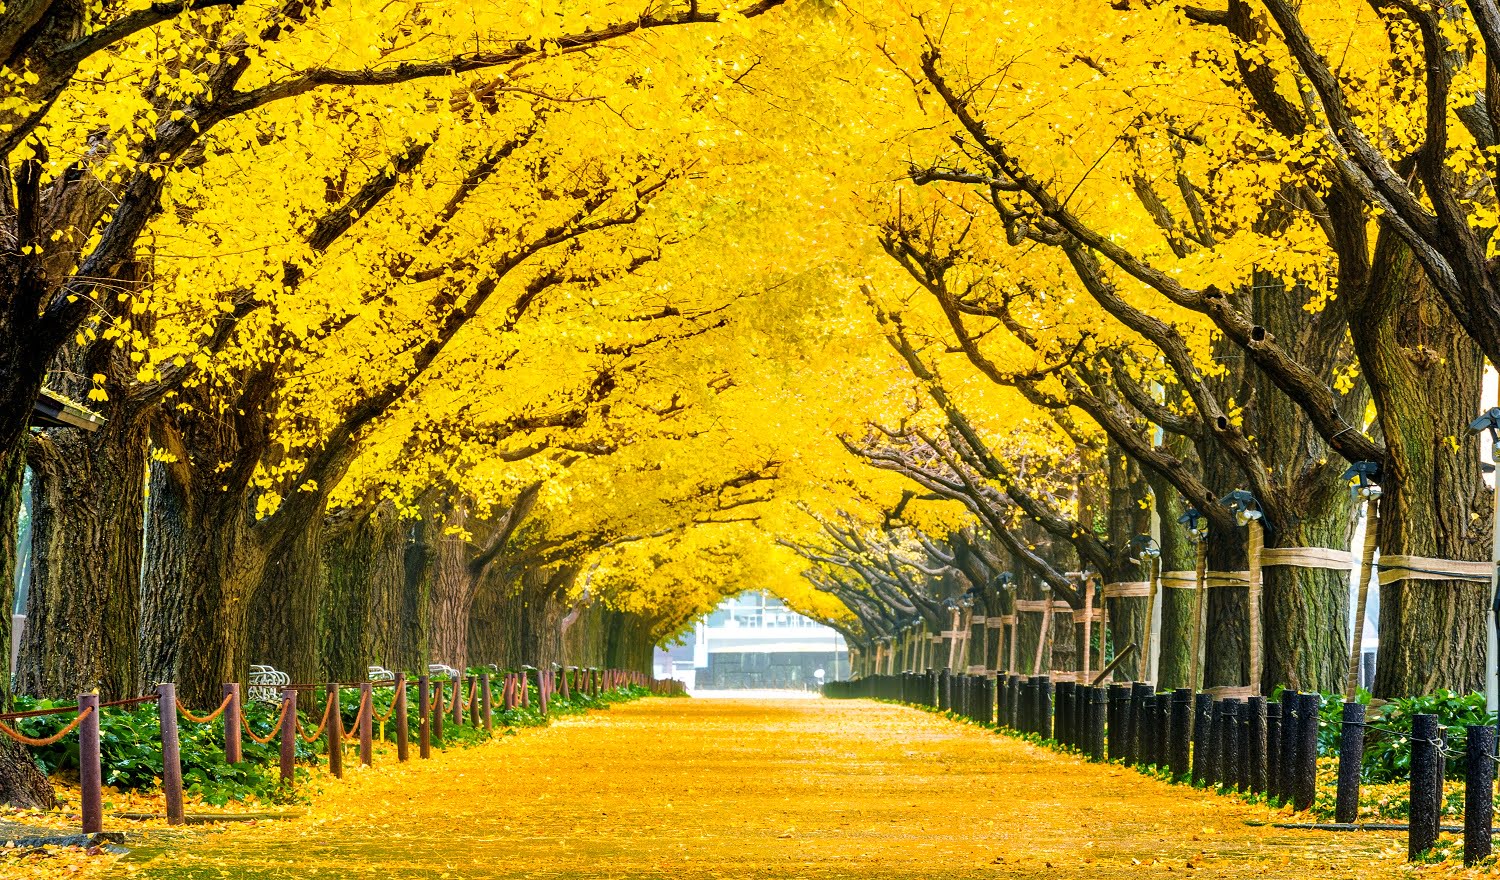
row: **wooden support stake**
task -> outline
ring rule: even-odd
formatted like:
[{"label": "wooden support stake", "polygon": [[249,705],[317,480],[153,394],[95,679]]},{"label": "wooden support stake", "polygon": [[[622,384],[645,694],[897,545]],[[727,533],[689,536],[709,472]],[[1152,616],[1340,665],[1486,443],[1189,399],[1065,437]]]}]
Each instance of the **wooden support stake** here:
[{"label": "wooden support stake", "polygon": [[161,782],[165,803],[168,825],[181,825],[185,822],[184,803],[175,686],[171,683],[162,683],[157,686],[161,752],[163,768]]}]

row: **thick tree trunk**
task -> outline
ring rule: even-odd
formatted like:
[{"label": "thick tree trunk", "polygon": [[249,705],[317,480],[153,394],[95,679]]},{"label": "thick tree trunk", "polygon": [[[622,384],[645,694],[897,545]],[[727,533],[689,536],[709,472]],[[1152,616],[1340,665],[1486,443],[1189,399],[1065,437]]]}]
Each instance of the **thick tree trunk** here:
[{"label": "thick tree trunk", "polygon": [[[1191,590],[1169,587],[1164,584],[1161,589],[1161,615],[1157,677],[1158,686],[1172,689],[1189,686],[1194,604],[1194,596]],[[1163,573],[1192,571],[1196,564],[1196,550],[1177,521],[1186,509],[1184,502],[1167,481],[1154,474],[1147,474],[1160,526],[1161,569]],[[1169,449],[1175,442],[1179,448],[1172,451],[1180,457],[1187,444],[1180,438],[1168,438]]]},{"label": "thick tree trunk", "polygon": [[521,577],[522,615],[521,654],[527,663],[538,666],[560,661],[562,657],[561,621],[567,610],[564,606],[564,596],[575,572],[572,568],[553,569],[533,568],[527,570]]},{"label": "thick tree trunk", "polygon": [[526,662],[521,653],[522,601],[516,572],[509,567],[495,566],[489,574],[481,580],[471,607],[469,644],[474,661],[480,663],[493,663],[503,668],[515,668]]},{"label": "thick tree trunk", "polygon": [[475,591],[474,574],[471,566],[468,542],[465,535],[450,533],[449,528],[465,529],[468,524],[466,510],[461,505],[450,512],[434,540],[434,554],[430,600],[430,645],[432,662],[445,664],[461,671],[467,667],[469,618]]},{"label": "thick tree trunk", "polygon": [[140,412],[121,405],[110,409],[106,425],[94,435],[73,429],[52,430],[33,443],[33,567],[16,678],[17,691],[43,697],[67,697],[97,687],[105,700],[137,696],[147,687],[136,678],[136,657],[140,610],[140,580],[148,438]]},{"label": "thick tree trunk", "polygon": [[405,527],[402,532],[407,536],[402,557],[403,583],[400,598],[400,626],[394,641],[393,658],[398,668],[425,672],[430,652],[430,614],[434,553],[428,539],[432,529],[426,521],[420,520]]},{"label": "thick tree trunk", "polygon": [[[1112,571],[1101,572],[1105,581],[1136,581],[1149,579],[1150,566],[1129,561],[1135,554],[1131,543],[1137,535],[1150,535],[1150,509],[1147,500],[1148,485],[1137,462],[1127,457],[1115,443],[1109,443],[1108,450],[1109,503],[1108,508],[1108,537],[1115,555],[1115,565]],[[1145,649],[1149,614],[1148,599],[1143,597],[1121,597],[1104,601],[1108,606],[1109,635],[1115,655],[1134,643],[1140,652]],[[1124,671],[1133,676],[1142,665],[1138,654],[1136,661],[1128,661]],[[1091,672],[1097,673],[1101,667],[1091,664]]]},{"label": "thick tree trunk", "polygon": [[402,643],[406,636],[401,632],[406,589],[405,550],[402,524],[393,504],[381,503],[360,509],[342,512],[325,522],[324,557],[328,585],[320,610],[323,676],[346,681],[365,676],[370,665],[381,665],[393,670],[412,668],[418,659],[403,654]]},{"label": "thick tree trunk", "polygon": [[[1376,401],[1381,430],[1387,445],[1387,460],[1382,471],[1379,538],[1382,557],[1405,555],[1472,561],[1489,559],[1491,507],[1481,475],[1477,442],[1466,434],[1467,424],[1480,411],[1483,357],[1431,291],[1419,266],[1393,234],[1382,234],[1376,248],[1374,276],[1366,305],[1357,312],[1354,336],[1362,369]],[[1391,698],[1428,694],[1441,687],[1463,693],[1483,688],[1488,584],[1460,581],[1399,580],[1381,587],[1380,639],[1375,686],[1376,696]]]},{"label": "thick tree trunk", "polygon": [[[294,682],[311,682],[326,679],[318,627],[319,608],[324,599],[327,581],[323,558],[324,518],[321,513],[310,518],[267,563],[251,600],[248,663],[268,664],[288,673]],[[331,612],[351,617],[359,617],[362,609],[347,606]],[[366,670],[360,669],[344,681],[365,679]]]},{"label": "thick tree trunk", "polygon": [[212,706],[220,702],[223,683],[243,681],[248,673],[250,608],[255,588],[261,582],[267,559],[251,532],[248,500],[215,491],[199,492],[179,480],[180,468],[152,468],[152,507],[145,558],[142,645],[143,681],[177,681],[179,695],[189,706]]}]

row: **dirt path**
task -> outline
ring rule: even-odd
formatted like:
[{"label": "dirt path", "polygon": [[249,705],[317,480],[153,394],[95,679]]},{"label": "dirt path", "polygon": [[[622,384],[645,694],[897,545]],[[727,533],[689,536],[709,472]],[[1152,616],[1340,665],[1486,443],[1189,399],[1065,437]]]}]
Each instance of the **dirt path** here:
[{"label": "dirt path", "polygon": [[185,846],[136,864],[145,876],[163,878],[434,878],[936,878],[1255,877],[1388,877],[1397,873],[1405,843],[1400,837],[1277,831],[1243,824],[1265,813],[1115,768],[1100,768],[910,709],[859,701],[648,700],[421,763],[350,774],[355,779],[329,788],[306,819],[193,835]]}]

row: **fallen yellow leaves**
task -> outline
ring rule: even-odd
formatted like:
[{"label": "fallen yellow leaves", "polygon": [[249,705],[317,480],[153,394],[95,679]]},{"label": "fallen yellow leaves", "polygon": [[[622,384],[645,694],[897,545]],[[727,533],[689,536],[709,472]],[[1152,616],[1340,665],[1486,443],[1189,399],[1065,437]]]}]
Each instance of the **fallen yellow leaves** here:
[{"label": "fallen yellow leaves", "polygon": [[378,877],[382,880],[505,878],[991,878],[1009,877],[1086,878],[1182,876],[1205,878],[1388,877],[1403,870],[1400,836],[1289,831],[1244,824],[1268,812],[1124,771],[1109,770],[915,710],[860,701],[647,700],[419,762],[351,770],[344,782],[324,788],[302,819],[148,834],[146,844],[123,861],[52,855],[45,862],[5,861],[6,877],[111,876],[136,869],[150,878],[233,878]]}]

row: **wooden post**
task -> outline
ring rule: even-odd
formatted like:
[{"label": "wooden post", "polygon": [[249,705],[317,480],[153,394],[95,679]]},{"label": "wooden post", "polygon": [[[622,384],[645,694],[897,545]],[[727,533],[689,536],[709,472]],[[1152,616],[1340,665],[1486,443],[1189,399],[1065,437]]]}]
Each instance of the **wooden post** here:
[{"label": "wooden post", "polygon": [[538,689],[539,698],[538,701],[540,713],[545,716],[548,712],[548,701],[550,686],[550,673],[539,670],[537,671]]},{"label": "wooden post", "polygon": [[223,723],[226,761],[231,764],[239,763],[243,760],[242,743],[242,710],[240,685],[236,683],[224,684],[224,693],[226,697],[232,697],[222,717]]},{"label": "wooden post", "polygon": [[297,721],[296,714],[297,691],[288,688],[283,691],[283,707],[280,734],[280,779],[283,784],[290,785],[294,782],[296,730]]},{"label": "wooden post", "polygon": [[340,687],[338,683],[332,682],[327,685],[327,710],[328,718],[325,731],[329,771],[335,778],[343,778],[343,733],[341,712]]},{"label": "wooden post", "polygon": [[373,757],[372,732],[374,710],[373,705],[373,684],[367,681],[361,684],[361,700],[363,708],[362,713],[358,718],[358,728],[360,748],[360,761],[363,766],[371,766]]},{"label": "wooden post", "polygon": [[1093,606],[1095,590],[1095,580],[1090,576],[1085,582],[1084,618],[1083,623],[1083,643],[1081,648],[1082,666],[1083,673],[1080,683],[1086,687],[1092,680],[1092,634]]},{"label": "wooden post", "polygon": [[79,765],[81,789],[81,808],[82,830],[86,835],[102,831],[102,772],[100,748],[99,715],[99,699],[97,694],[83,694],[78,697],[78,713],[89,712],[88,716],[81,721],[79,729]]},{"label": "wooden post", "polygon": [[407,683],[405,673],[397,673],[396,678],[396,688],[394,696],[393,720],[396,725],[396,738],[398,762],[406,762],[409,758],[409,721],[407,707]]},{"label": "wooden post", "polygon": [[464,677],[463,673],[455,673],[453,678],[454,692],[452,706],[452,720],[455,727],[461,727],[463,723],[463,712],[464,708],[463,697],[463,687]]},{"label": "wooden post", "polygon": [[480,674],[480,701],[483,726],[486,731],[492,731],[493,727],[492,714],[492,700],[490,675],[486,672]]},{"label": "wooden post", "polygon": [[175,688],[173,683],[162,683],[157,686],[161,749],[163,767],[161,783],[164,796],[168,825],[182,825],[185,819]]},{"label": "wooden post", "polygon": [[469,722],[471,727],[478,727],[480,723],[480,715],[482,708],[478,693],[479,681],[478,676],[469,676],[469,685],[470,695],[466,703],[468,707]]},{"label": "wooden post", "polygon": [[433,706],[432,717],[431,736],[432,740],[442,742],[444,737],[443,730],[446,705],[445,700],[445,683],[443,679],[438,679],[433,682],[435,686],[435,705]]},{"label": "wooden post", "polygon": [[423,759],[431,758],[430,705],[430,676],[423,675],[419,677],[419,756]]}]

